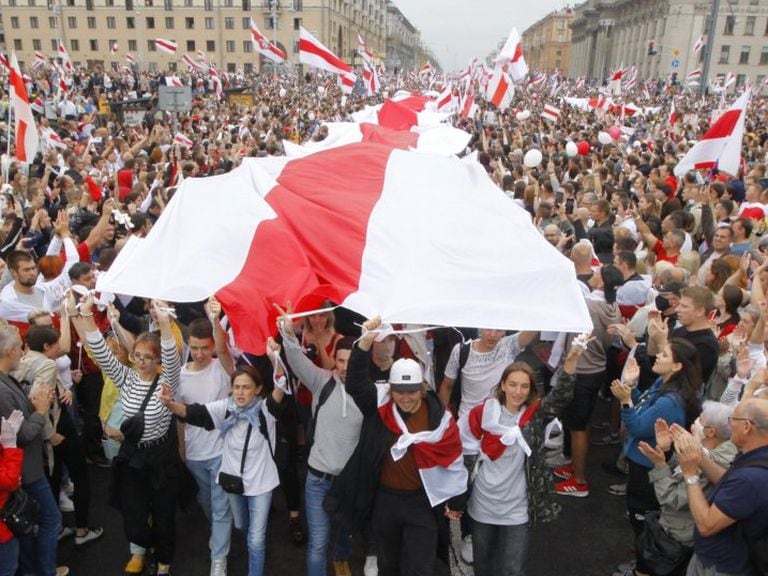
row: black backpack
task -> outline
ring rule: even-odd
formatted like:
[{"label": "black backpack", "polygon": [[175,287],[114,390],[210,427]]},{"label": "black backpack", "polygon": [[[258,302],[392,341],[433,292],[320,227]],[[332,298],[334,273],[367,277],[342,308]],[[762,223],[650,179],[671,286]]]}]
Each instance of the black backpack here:
[{"label": "black backpack", "polygon": [[454,384],[451,392],[451,396],[449,406],[455,415],[458,415],[458,413],[462,398],[461,389],[462,371],[468,360],[469,355],[472,342],[464,342],[459,344],[459,366]]}]

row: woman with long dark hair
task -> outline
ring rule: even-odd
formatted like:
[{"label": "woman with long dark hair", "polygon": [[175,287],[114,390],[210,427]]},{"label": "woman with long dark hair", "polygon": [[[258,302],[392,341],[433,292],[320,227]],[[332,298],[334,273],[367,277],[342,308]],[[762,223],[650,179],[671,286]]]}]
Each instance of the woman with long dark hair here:
[{"label": "woman with long dark hair", "polygon": [[660,417],[670,425],[675,423],[687,428],[695,421],[700,412],[699,391],[702,384],[698,351],[694,345],[684,339],[673,338],[660,350],[652,369],[659,378],[644,392],[640,392],[635,386],[639,377],[639,367],[633,358],[627,362],[622,380],[615,380],[611,386],[612,393],[621,403],[621,417],[627,432],[624,449],[629,465],[629,475],[627,483],[627,506],[632,526],[637,537],[643,529],[643,517],[648,510],[659,510],[659,503],[649,478],[649,472],[654,466],[638,447],[640,441],[655,447],[655,423]]}]

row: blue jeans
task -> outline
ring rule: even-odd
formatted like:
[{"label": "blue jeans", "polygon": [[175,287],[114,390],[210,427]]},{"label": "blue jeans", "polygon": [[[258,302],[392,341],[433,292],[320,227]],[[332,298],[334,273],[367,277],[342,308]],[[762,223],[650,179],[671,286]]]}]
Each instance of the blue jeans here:
[{"label": "blue jeans", "polygon": [[[331,520],[323,508],[323,502],[326,495],[330,490],[332,484],[332,480],[320,478],[308,471],[305,486],[305,503],[309,537],[307,557],[308,576],[326,576],[327,556],[331,535]],[[339,528],[334,555],[335,560],[344,561],[349,558],[351,546],[351,534]]]},{"label": "blue jeans", "polygon": [[20,559],[24,574],[35,574],[39,576],[55,576],[58,535],[61,524],[61,517],[57,502],[53,496],[50,485],[44,476],[33,482],[22,485],[27,494],[39,504],[38,531],[36,536],[28,536],[20,538]]},{"label": "blue jeans", "polygon": [[14,576],[18,567],[19,549],[19,541],[17,538],[13,537],[9,542],[0,543],[0,576]]},{"label": "blue jeans", "polygon": [[207,460],[197,461],[186,460],[186,465],[196,480],[199,490],[197,496],[199,502],[206,516],[211,524],[211,560],[225,559],[229,554],[232,519],[232,514],[227,493],[215,482],[221,465],[221,455]]},{"label": "blue jeans", "polygon": [[228,494],[235,525],[238,529],[247,530],[247,543],[249,564],[248,576],[262,576],[265,558],[266,538],[266,533],[272,494],[272,491],[256,496],[247,496]]},{"label": "blue jeans", "polygon": [[473,520],[471,524],[472,528],[473,564],[475,576],[524,576],[528,548],[529,532],[528,524],[508,526],[486,524]]}]

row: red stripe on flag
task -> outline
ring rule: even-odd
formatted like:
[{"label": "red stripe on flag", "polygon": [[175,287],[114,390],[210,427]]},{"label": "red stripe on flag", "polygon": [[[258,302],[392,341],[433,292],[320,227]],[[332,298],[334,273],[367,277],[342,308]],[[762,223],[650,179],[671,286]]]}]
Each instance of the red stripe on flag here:
[{"label": "red stripe on flag", "polygon": [[362,142],[368,142],[379,143],[405,150],[412,148],[416,148],[418,144],[418,134],[415,132],[407,131],[391,130],[379,125],[368,123],[360,123],[359,127],[362,137]]},{"label": "red stripe on flag", "polygon": [[334,54],[328,51],[323,50],[323,49],[310,41],[305,39],[301,39],[299,45],[300,51],[310,53],[318,56],[324,60],[330,65],[348,72],[351,71],[351,67],[345,63]]},{"label": "red stripe on flag", "polygon": [[418,124],[418,114],[413,110],[401,104],[387,99],[378,113],[378,120],[380,125],[395,130],[410,130],[410,128]]},{"label": "red stripe on flag", "polygon": [[507,81],[502,74],[495,91],[490,100],[490,101],[494,106],[499,107],[509,87]]},{"label": "red stripe on flag", "polygon": [[21,162],[32,162],[33,158],[28,158],[26,147],[26,138],[27,124],[24,120],[17,119],[16,132],[15,131],[16,143],[16,153],[17,159]]},{"label": "red stripe on flag", "polygon": [[740,109],[733,109],[725,112],[705,134],[701,140],[706,140],[722,138],[730,136],[739,120],[742,110]]}]

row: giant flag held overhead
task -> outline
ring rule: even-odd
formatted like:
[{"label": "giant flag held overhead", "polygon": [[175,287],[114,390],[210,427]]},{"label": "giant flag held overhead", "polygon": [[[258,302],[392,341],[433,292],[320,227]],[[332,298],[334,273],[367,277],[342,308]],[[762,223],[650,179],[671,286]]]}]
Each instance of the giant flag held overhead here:
[{"label": "giant flag held overhead", "polygon": [[746,111],[751,93],[747,91],[735,101],[732,107],[723,113],[704,135],[687,153],[675,167],[674,174],[678,177],[684,176],[689,170],[700,169],[709,169],[715,166],[720,170],[732,175],[736,175],[741,164],[741,150],[744,131]]},{"label": "giant flag held overhead", "polygon": [[[382,144],[360,142],[299,158],[275,157],[245,160],[241,166],[222,176],[186,180],[146,239],[131,238],[108,272],[99,276],[98,290],[178,301],[197,301],[215,293],[229,317],[237,344],[246,351],[263,353],[267,337],[274,332],[275,303],[296,302],[308,294],[327,298],[369,318],[379,313],[386,322],[581,332],[592,328],[589,314],[570,263],[538,233],[526,212],[504,196],[478,162],[396,149]],[[454,232],[461,227],[475,230],[470,239]]]},{"label": "giant flag held overhead", "polygon": [[14,52],[11,56],[10,81],[10,101],[14,116],[15,126],[16,158],[21,162],[30,163],[34,160],[39,144],[39,139],[33,114],[22,75]]},{"label": "giant flag held overhead", "polygon": [[517,29],[513,28],[504,46],[495,60],[496,65],[506,65],[509,76],[516,82],[521,82],[526,76],[529,70],[524,58],[521,39]]},{"label": "giant flag held overhead", "polygon": [[278,64],[285,62],[286,58],[286,54],[273,43],[268,40],[259,30],[252,17],[250,20],[250,27],[253,47],[256,52]]}]

